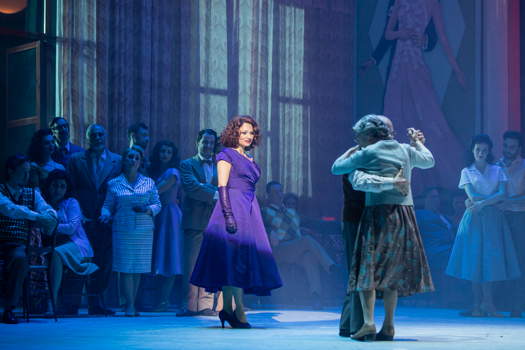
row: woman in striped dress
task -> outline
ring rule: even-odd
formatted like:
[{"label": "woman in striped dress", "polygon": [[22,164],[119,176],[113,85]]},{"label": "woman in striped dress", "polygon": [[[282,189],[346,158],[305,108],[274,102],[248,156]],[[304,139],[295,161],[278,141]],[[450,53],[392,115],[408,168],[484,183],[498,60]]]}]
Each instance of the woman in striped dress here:
[{"label": "woman in striped dress", "polygon": [[140,174],[138,170],[143,159],[142,151],[133,147],[125,151],[122,156],[122,173],[117,177],[109,182],[106,198],[101,213],[100,221],[106,223],[112,219],[113,241],[113,271],[120,272],[121,287],[126,304],[125,311],[125,316],[138,316],[135,307],[135,301],[142,273],[151,273],[152,249],[154,225],[153,217],[161,211],[161,205],[157,189],[153,180]]}]

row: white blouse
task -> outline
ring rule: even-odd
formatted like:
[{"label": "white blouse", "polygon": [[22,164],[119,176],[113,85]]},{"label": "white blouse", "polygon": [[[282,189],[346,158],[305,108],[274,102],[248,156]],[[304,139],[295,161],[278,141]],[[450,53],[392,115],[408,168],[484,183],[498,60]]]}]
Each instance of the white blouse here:
[{"label": "white blouse", "polygon": [[482,173],[473,165],[466,168],[462,169],[460,181],[458,187],[463,190],[467,184],[472,184],[474,190],[482,195],[490,195],[498,191],[498,189],[500,182],[506,182],[507,178],[502,168],[496,165],[492,165],[488,164],[486,167],[484,172]]}]

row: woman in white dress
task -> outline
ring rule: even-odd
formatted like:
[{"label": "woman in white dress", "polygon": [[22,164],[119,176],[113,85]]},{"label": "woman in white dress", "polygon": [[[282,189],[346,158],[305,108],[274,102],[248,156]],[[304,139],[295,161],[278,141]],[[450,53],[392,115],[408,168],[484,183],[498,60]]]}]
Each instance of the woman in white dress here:
[{"label": "woman in white dress", "polygon": [[144,156],[140,149],[130,148],[125,151],[122,156],[122,174],[109,182],[106,198],[101,213],[100,221],[107,224],[112,218],[113,242],[113,271],[120,272],[121,287],[126,304],[125,311],[125,316],[138,316],[135,306],[136,297],[142,274],[151,272],[152,252],[154,221],[153,217],[161,211],[161,205],[157,189],[154,182],[151,178],[141,175],[138,171]]},{"label": "woman in white dress", "polygon": [[465,190],[471,204],[466,210],[460,223],[447,268],[446,273],[454,277],[471,281],[473,289],[473,310],[466,315],[477,317],[484,316],[502,317],[496,310],[492,294],[493,282],[515,279],[521,275],[510,230],[502,211],[495,205],[505,197],[507,179],[502,168],[493,164],[492,142],[487,135],[479,135],[474,138],[470,149],[471,157],[470,165],[462,170],[459,188]]}]

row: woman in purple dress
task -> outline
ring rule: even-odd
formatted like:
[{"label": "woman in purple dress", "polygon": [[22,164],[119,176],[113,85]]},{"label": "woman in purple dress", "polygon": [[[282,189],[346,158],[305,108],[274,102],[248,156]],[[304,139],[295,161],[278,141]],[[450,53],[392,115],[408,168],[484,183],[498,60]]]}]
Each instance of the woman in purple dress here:
[{"label": "woman in purple dress", "polygon": [[180,184],[179,161],[177,147],[170,141],[160,141],[155,146],[152,153],[149,171],[149,176],[155,180],[162,207],[161,212],[156,216],[153,248],[152,273],[159,276],[159,303],[155,311],[166,311],[169,305],[169,299],[174,283],[176,275],[181,275],[183,271],[182,266],[182,236],[181,225],[182,213],[178,204],[179,200]]},{"label": "woman in purple dress", "polygon": [[[219,314],[222,326],[226,320],[233,328],[250,328],[243,307],[243,293],[254,294],[261,296],[270,295],[270,291],[283,285],[277,268],[263,223],[258,202],[255,195],[255,186],[260,176],[260,168],[246,152],[258,145],[259,131],[257,123],[250,116],[237,116],[230,120],[221,136],[221,142],[225,148],[216,157],[218,172],[219,200],[215,207],[205,232],[202,246],[191,279],[192,284],[204,288],[209,292],[223,291],[223,309]],[[232,299],[234,299],[236,307],[233,311]]]}]

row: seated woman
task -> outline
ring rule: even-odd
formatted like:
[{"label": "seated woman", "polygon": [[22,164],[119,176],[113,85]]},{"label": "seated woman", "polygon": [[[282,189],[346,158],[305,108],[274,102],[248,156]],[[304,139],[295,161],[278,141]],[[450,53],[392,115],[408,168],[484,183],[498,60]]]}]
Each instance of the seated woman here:
[{"label": "seated woman", "polygon": [[279,182],[273,181],[267,184],[267,205],[261,209],[264,223],[270,239],[272,250],[276,260],[280,264],[292,264],[297,265],[304,269],[309,289],[309,294],[311,295],[314,309],[322,309],[322,303],[321,298],[322,294],[322,273],[321,269],[327,274],[331,273],[334,269],[335,263],[325,250],[315,239],[308,235],[304,235],[301,231],[299,215],[295,209],[297,198],[289,194],[283,198],[282,186]]},{"label": "seated woman", "polygon": [[50,278],[53,298],[56,306],[59,291],[62,279],[64,265],[74,273],[78,275],[88,275],[96,271],[99,268],[89,260],[93,257],[93,251],[82,225],[82,213],[78,202],[75,198],[68,196],[69,183],[65,171],[61,170],[53,170],[49,174],[45,182],[43,195],[46,200],[57,212],[59,223],[57,229],[57,241],[64,243],[57,246],[52,256]]}]

